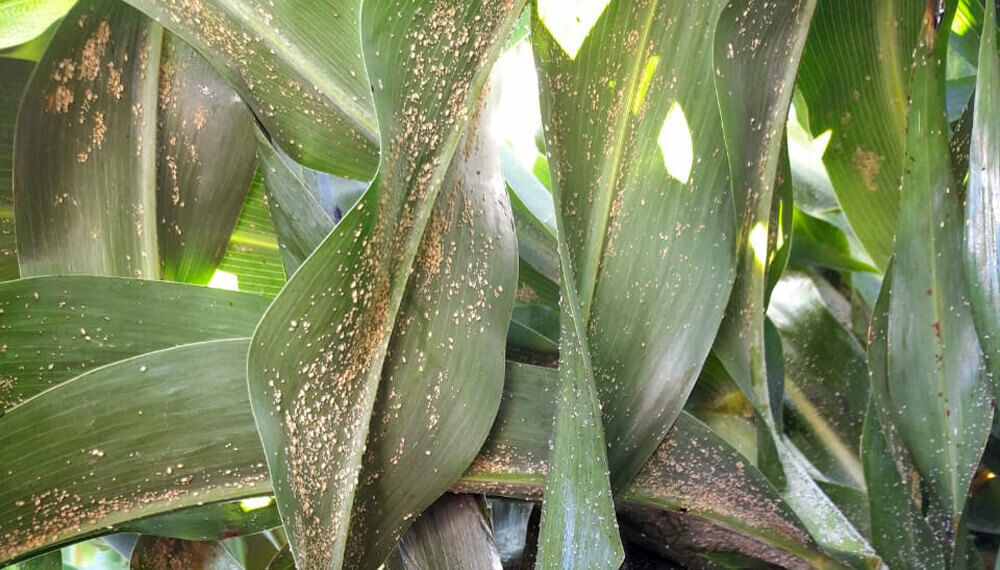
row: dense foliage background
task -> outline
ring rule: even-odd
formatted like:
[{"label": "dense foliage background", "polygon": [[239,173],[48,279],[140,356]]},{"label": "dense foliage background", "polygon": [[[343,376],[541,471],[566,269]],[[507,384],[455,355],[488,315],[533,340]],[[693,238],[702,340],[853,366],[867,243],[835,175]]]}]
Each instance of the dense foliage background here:
[{"label": "dense foliage background", "polygon": [[0,563],[19,568],[656,568],[1000,568],[1000,460],[995,412],[1000,341],[1000,61],[995,0],[275,0],[0,0]]}]

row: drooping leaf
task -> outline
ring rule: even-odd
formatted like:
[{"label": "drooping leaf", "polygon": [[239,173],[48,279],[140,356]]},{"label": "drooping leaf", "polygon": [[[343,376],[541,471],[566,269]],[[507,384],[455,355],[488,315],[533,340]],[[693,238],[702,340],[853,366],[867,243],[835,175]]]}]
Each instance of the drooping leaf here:
[{"label": "drooping leaf", "polygon": [[20,100],[34,66],[31,62],[9,59],[0,59],[0,74],[3,78],[0,88],[0,282],[18,278],[19,274],[17,258],[12,183],[13,146],[15,127]]},{"label": "drooping leaf", "polygon": [[146,354],[92,370],[27,401],[0,418],[0,461],[6,475],[0,482],[0,561],[10,561],[43,547],[103,532],[119,523],[203,503],[266,494],[270,488],[263,459],[246,398],[244,365],[248,343],[245,339],[216,341],[187,345]]},{"label": "drooping leaf", "polygon": [[[33,459],[52,467],[45,469],[12,470],[0,485],[0,527],[15,530],[25,512],[34,508],[32,495],[40,490],[67,489],[79,496],[82,503],[101,505],[88,511],[88,525],[63,527],[64,532],[44,533],[25,546],[16,541],[17,552],[0,551],[0,564],[11,556],[22,557],[111,528],[181,517],[198,510],[198,504],[254,498],[270,492],[262,451],[251,414],[239,413],[248,406],[245,383],[235,380],[246,372],[237,346],[220,358],[219,347],[234,341],[219,341],[194,354],[197,344],[146,355],[110,366],[124,373],[114,384],[127,406],[103,410],[94,425],[108,425],[108,429],[79,429],[68,452],[49,429],[75,429],[62,423],[82,408],[97,409],[104,404],[88,403],[80,396],[109,388],[104,374],[93,372],[54,388],[32,400],[31,418],[22,418],[17,408],[0,421],[4,429],[12,428],[11,420],[33,426],[44,445],[33,447]],[[749,537],[729,544],[751,556],[762,542],[815,561],[825,558],[810,541],[795,542],[806,533],[782,504],[782,499],[752,464],[743,462],[727,444],[683,412],[672,433],[671,441],[644,470],[650,470],[625,493],[629,500],[667,510],[658,515],[664,520],[684,520],[713,533]],[[508,362],[504,397],[498,419],[475,464],[455,487],[457,492],[500,494],[525,499],[541,498],[557,377],[556,370]],[[105,452],[104,461],[121,453],[127,457],[127,470],[95,464],[104,484],[83,485],[76,461],[65,462],[96,449]],[[151,484],[171,475],[190,474],[209,468],[216,475],[196,476],[163,499],[155,497],[136,508],[133,499],[144,497]],[[192,360],[185,368],[197,372],[173,373],[149,387],[150,357],[163,362]],[[711,471],[678,472],[669,466],[692,461],[691,456],[717,467]],[[234,482],[248,467],[266,479],[246,488]],[[189,437],[207,438],[209,448],[192,456]],[[64,524],[57,511],[48,518],[35,521],[50,530]],[[151,442],[136,450],[133,444],[153,437]],[[20,444],[0,451],[20,454]],[[193,435],[177,437],[189,425]],[[174,400],[192,390],[191,399]],[[785,547],[775,546],[785,539],[793,539]],[[217,362],[217,366],[203,367],[200,362]],[[207,386],[203,375],[211,375],[213,382]],[[733,483],[720,488],[720,478]],[[137,371],[146,362],[147,374]],[[742,520],[773,522],[746,524]],[[121,433],[134,434],[124,442]],[[201,416],[225,411],[209,419]],[[714,500],[724,490],[726,499]],[[149,410],[159,410],[151,420]],[[169,425],[168,434],[158,432]],[[292,567],[291,555],[284,561]]]},{"label": "drooping leaf", "polygon": [[267,306],[267,300],[256,296],[187,285],[116,278],[85,276],[30,278],[0,284],[0,410],[6,410],[56,384],[99,366],[139,354],[181,344],[215,339],[245,337],[252,333],[254,325]]},{"label": "drooping leaf", "polygon": [[807,470],[779,434],[777,412],[771,392],[780,386],[780,376],[768,368],[781,354],[773,346],[778,337],[772,334],[772,343],[767,343],[764,312],[770,209],[794,77],[816,4],[810,1],[762,2],[751,0],[731,3],[721,16],[715,37],[716,82],[737,212],[740,217],[739,240],[742,253],[739,274],[713,351],[753,405],[758,424],[757,464],[782,491],[782,495],[820,545],[842,560],[873,565],[877,559],[863,538],[809,476]]},{"label": "drooping leaf", "polygon": [[8,48],[29,41],[44,32],[48,26],[66,14],[76,0],[3,0],[0,4],[0,49]]},{"label": "drooping leaf", "polygon": [[386,563],[387,570],[419,570],[428,569],[453,570],[501,570],[502,566],[499,553],[494,543],[493,532],[484,500],[470,495],[445,494],[419,516],[416,521],[401,538]]},{"label": "drooping leaf", "polygon": [[371,99],[371,88],[365,70],[358,27],[360,2],[356,0],[339,0],[326,4],[307,2],[260,4],[247,0],[232,2],[209,0],[184,1],[130,0],[131,4],[198,49],[250,106],[268,133],[290,155],[308,166],[358,180],[368,180],[374,174],[378,152],[376,121]]},{"label": "drooping leaf", "polygon": [[[790,419],[802,428],[789,435],[800,451],[833,482],[864,489],[864,476],[858,448],[868,400],[868,371],[864,349],[833,313],[848,310],[847,301],[831,290],[825,298],[821,287],[831,288],[816,278],[794,271],[785,275],[775,288],[767,314],[781,334],[785,366],[785,394],[792,407],[786,411],[786,422]],[[839,303],[832,310],[827,303]]]},{"label": "drooping leaf", "polygon": [[28,84],[20,110],[15,143],[14,176],[14,200],[20,270],[23,277],[57,273],[87,273],[131,277],[155,278],[158,272],[155,209],[156,111],[162,29],[133,9],[112,0],[82,0],[65,17]]},{"label": "drooping leaf", "polygon": [[987,0],[983,39],[980,52],[969,161],[969,175],[965,202],[964,247],[965,265],[976,329],[996,383],[1000,376],[1000,48],[996,36],[996,18],[997,8],[994,2]]},{"label": "drooping leaf", "polygon": [[374,93],[383,146],[378,175],[364,196],[291,278],[256,330],[249,361],[251,399],[292,551],[300,567],[378,567],[414,514],[429,505],[463,473],[486,436],[500,401],[503,371],[503,341],[516,283],[514,235],[497,162],[483,134],[474,128],[465,134],[490,67],[522,7],[517,1],[498,4],[423,2],[403,5],[374,1],[363,4],[360,35]]},{"label": "drooping leaf", "polygon": [[798,84],[809,106],[809,122],[813,135],[831,131],[832,136],[824,156],[824,161],[839,202],[852,228],[879,269],[884,270],[892,253],[899,205],[899,182],[903,174],[907,118],[907,88],[913,52],[919,33],[921,16],[928,2],[924,0],[839,0],[819,3],[799,71]]},{"label": "drooping leaf", "polygon": [[157,115],[157,215],[161,279],[202,284],[208,283],[224,253],[254,174],[255,166],[252,116],[236,94],[194,49],[170,33],[164,35],[159,80]]},{"label": "drooping leaf", "polygon": [[[677,549],[707,551],[726,545],[731,549],[756,554],[760,560],[787,567],[810,563],[815,567],[835,567],[836,563],[827,555],[819,552],[788,506],[763,474],[735,450],[721,442],[708,427],[683,412],[674,427],[630,488],[623,496],[623,512],[626,528],[630,525],[635,532],[645,532],[665,554]],[[721,528],[713,528],[713,522],[730,521]],[[673,508],[680,505],[684,508],[678,513]],[[655,511],[657,506],[670,511]]]},{"label": "drooping leaf", "polygon": [[218,268],[236,276],[238,290],[274,297],[287,280],[279,253],[279,247],[270,215],[262,177],[259,170],[252,183],[229,243],[228,248]]},{"label": "drooping leaf", "polygon": [[132,553],[130,564],[130,570],[161,570],[169,568],[183,568],[187,570],[244,570],[219,542],[196,542],[162,537],[140,536]]},{"label": "drooping leaf", "polygon": [[916,54],[907,137],[907,167],[902,182],[903,190],[891,284],[882,291],[888,298],[887,354],[889,367],[884,382],[871,385],[883,424],[895,429],[921,476],[931,491],[931,501],[940,514],[941,536],[951,536],[964,506],[968,486],[989,432],[992,414],[983,360],[967,299],[966,281],[962,265],[960,206],[948,148],[948,127],[944,114],[944,57],[953,4],[937,26],[932,2],[927,8],[924,30]]},{"label": "drooping leaf", "polygon": [[[681,409],[709,349],[732,282],[734,266],[734,223],[721,141],[722,132],[713,88],[712,45],[708,34],[725,2],[713,0],[678,3],[611,1],[574,54],[562,32],[567,26],[551,3],[538,2],[532,34],[538,67],[546,145],[558,228],[563,291],[580,346],[570,349],[582,359],[575,370],[595,385],[600,403],[613,489],[624,489],[658,444]],[[570,429],[554,443],[557,453],[567,453],[567,464],[600,459],[568,446],[593,444]],[[576,545],[581,556],[590,548],[607,548],[591,541]],[[577,489],[581,497],[604,497],[603,491]],[[612,525],[610,505],[605,506],[602,525]],[[572,346],[566,336],[560,338],[561,352]],[[585,524],[597,524],[600,519],[591,516]],[[582,512],[565,507],[564,514]],[[574,15],[566,13],[572,29]],[[578,565],[591,566],[582,557]]]}]

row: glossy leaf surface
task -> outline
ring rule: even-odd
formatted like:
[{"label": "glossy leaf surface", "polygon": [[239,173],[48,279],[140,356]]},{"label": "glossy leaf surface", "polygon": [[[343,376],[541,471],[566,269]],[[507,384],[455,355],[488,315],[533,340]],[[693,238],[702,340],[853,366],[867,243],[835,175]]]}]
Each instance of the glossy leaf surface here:
[{"label": "glossy leaf surface", "polygon": [[187,285],[126,279],[85,276],[32,278],[0,283],[0,410],[6,410],[56,384],[96,367],[150,351],[193,342],[248,336],[267,305],[267,300],[256,296]]},{"label": "glossy leaf surface", "polygon": [[417,520],[401,538],[386,564],[387,570],[416,570],[427,569],[456,570],[498,570],[502,568],[500,556],[493,539],[493,534],[484,499],[468,495],[459,495],[445,494],[419,516]]},{"label": "glossy leaf surface", "polygon": [[[247,340],[224,340],[182,346],[135,357],[90,371],[28,401],[0,417],[0,460],[7,474],[0,482],[0,525],[6,530],[0,539],[0,561],[23,556],[36,548],[102,532],[121,522],[211,501],[261,495],[270,491],[267,472],[252,423],[244,386]],[[104,396],[98,399],[91,397],[96,389]]]}]

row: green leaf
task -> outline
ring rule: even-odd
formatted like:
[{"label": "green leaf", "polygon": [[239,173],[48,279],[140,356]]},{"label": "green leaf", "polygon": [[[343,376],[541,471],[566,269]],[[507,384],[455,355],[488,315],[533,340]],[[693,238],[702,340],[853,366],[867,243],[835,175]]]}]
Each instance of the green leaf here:
[{"label": "green leaf", "polygon": [[[718,326],[734,274],[734,221],[724,156],[720,146],[722,131],[713,88],[712,45],[708,35],[725,1],[676,2],[615,0],[607,5],[574,57],[565,51],[552,29],[562,29],[558,12],[539,2],[532,33],[538,70],[546,144],[559,233],[563,294],[576,317],[572,326],[582,348],[570,348],[584,359],[576,371],[594,381],[601,407],[612,487],[620,490],[628,484],[673,423],[697,377]],[[589,455],[563,448],[571,464]],[[569,431],[565,440],[589,447],[589,442]],[[588,499],[602,495],[601,490],[577,490]],[[611,524],[610,505],[606,505],[603,525]],[[600,548],[591,542],[578,545],[581,557],[586,547]]]},{"label": "green leaf", "polygon": [[96,367],[139,354],[181,344],[221,338],[245,337],[252,333],[254,325],[267,306],[267,300],[250,295],[179,284],[87,276],[34,277],[0,284],[0,410],[6,410],[56,384]]},{"label": "green leaf", "polygon": [[14,218],[14,212],[12,186],[12,167],[15,126],[20,100],[34,66],[31,62],[0,58],[0,74],[4,79],[0,87],[0,281],[15,279],[19,276]]},{"label": "green leaf", "polygon": [[33,39],[25,43],[6,49],[0,49],[0,57],[18,59],[36,62],[40,60],[51,39],[59,26],[61,20],[57,19],[52,23],[39,35]]},{"label": "green leaf", "polygon": [[817,217],[812,216],[796,208],[794,212],[790,263],[794,266],[801,267],[813,266],[841,271],[859,271],[877,273],[877,269],[866,263],[852,257],[850,243],[845,232],[835,225]]},{"label": "green leaf", "polygon": [[169,33],[164,35],[159,82],[157,124],[157,213],[161,279],[202,284],[208,283],[224,253],[255,171],[255,156],[252,136],[253,118],[237,95],[190,46]]},{"label": "green leaf", "polygon": [[59,551],[53,551],[27,560],[7,568],[4,570],[63,570],[63,564],[62,553]]},{"label": "green leaf", "polygon": [[229,242],[228,248],[220,264],[218,269],[236,276],[239,290],[271,297],[275,297],[285,283],[286,279],[279,252],[279,247],[268,208],[263,179],[258,169]]},{"label": "green leaf", "polygon": [[76,0],[1,0],[0,5],[0,49],[8,48],[28,41],[43,33],[48,26],[66,14]]},{"label": "green leaf", "polygon": [[879,269],[884,270],[892,253],[899,201],[899,183],[903,173],[907,118],[907,88],[912,54],[917,42],[921,19],[927,0],[840,0],[819,3],[798,76],[798,85],[809,107],[809,122],[814,135],[831,130],[832,136],[824,156],[824,162],[841,206],[857,236]]},{"label": "green leaf", "polygon": [[146,0],[130,0],[131,4],[198,49],[250,106],[268,133],[290,155],[307,166],[351,178],[367,180],[374,174],[378,153],[376,119],[371,100],[371,89],[361,55],[361,40],[358,31],[360,1],[338,0],[326,3],[311,1],[262,5],[248,0],[205,0],[197,2]]},{"label": "green leaf", "polygon": [[[756,410],[758,418],[770,433],[757,452],[773,459],[778,445],[776,420],[779,410],[772,406],[772,400],[781,401],[770,394],[765,356],[764,312],[767,294],[767,265],[770,259],[768,248],[774,186],[785,148],[783,133],[792,96],[792,82],[816,2],[792,0],[758,6],[752,1],[739,0],[728,5],[720,17],[714,40],[714,64],[716,68],[716,85],[732,182],[732,196],[738,217],[739,271],[714,350],[733,379],[743,390]],[[762,461],[773,481],[781,488],[783,475],[781,465],[775,461]],[[754,85],[757,89],[745,90],[745,85]]]},{"label": "green leaf", "polygon": [[156,149],[156,113],[161,29],[131,8],[110,0],[83,0],[65,17],[29,82],[19,114],[15,143],[14,172],[14,199],[20,269],[23,277],[56,273],[86,273],[153,278],[157,275],[155,171]]},{"label": "green leaf", "polygon": [[941,513],[944,537],[952,534],[965,504],[967,490],[990,428],[992,413],[983,361],[967,300],[967,287],[962,265],[960,204],[948,147],[948,127],[944,114],[944,61],[951,10],[942,21],[941,30],[933,29],[933,17],[929,15],[916,56],[907,142],[907,167],[902,182],[903,194],[891,285],[883,287],[883,295],[888,295],[888,371],[884,383],[873,383],[872,390],[884,423],[895,427],[916,468],[931,491],[931,501]]},{"label": "green leaf", "polygon": [[994,378],[1000,378],[1000,53],[996,36],[996,4],[987,0],[985,32],[981,47],[972,129],[968,182],[965,201],[964,248],[965,267],[969,282],[969,296],[972,306],[976,329]]},{"label": "green leaf", "polygon": [[949,42],[952,48],[970,63],[975,66],[979,66],[980,47],[981,37],[983,33],[985,14],[983,4],[987,3],[982,0],[957,0],[958,7],[951,28],[952,32]]},{"label": "green leaf", "polygon": [[216,503],[171,512],[121,524],[115,529],[121,532],[135,532],[140,534],[194,541],[216,540],[255,533],[282,526],[272,497],[262,496],[242,500]]},{"label": "green leaf", "polygon": [[[221,341],[180,347],[118,363],[59,385],[30,401],[30,418],[17,408],[0,420],[3,431],[22,425],[39,432],[30,458],[11,463],[23,450],[22,444],[0,448],[0,457],[11,472],[0,483],[0,526],[8,530],[35,523],[42,527],[29,544],[0,541],[0,563],[114,528],[173,518],[198,511],[198,505],[256,497],[271,491],[263,466],[264,456],[251,415],[240,411],[248,406],[245,383],[239,379],[246,370],[239,341]],[[760,472],[713,433],[682,412],[667,443],[624,496],[656,508],[665,521],[681,515],[683,520],[714,532],[734,532],[749,539],[730,543],[748,554],[759,552],[758,543],[776,545],[774,537],[792,538],[786,549],[810,560],[825,560]],[[497,420],[479,458],[455,488],[456,492],[488,493],[535,499],[541,498],[557,380],[556,370],[508,362],[504,397]],[[71,508],[69,514],[85,513],[92,518],[83,526],[74,526],[53,509],[44,518],[29,522],[35,508],[33,494],[64,488],[83,504],[101,506],[97,509]],[[170,369],[150,386],[151,359],[170,367],[183,362],[183,374]],[[80,460],[93,462],[101,482],[78,481]],[[717,466],[712,471],[676,469],[693,461]],[[118,394],[109,400],[88,403],[84,395],[96,392]],[[248,489],[239,484],[248,473],[266,478]],[[155,491],[172,474],[176,485],[162,495]],[[63,425],[80,410],[88,411],[75,424]],[[71,443],[61,444],[62,429],[74,436]],[[120,453],[125,464],[103,465]],[[106,454],[98,461],[90,452],[96,448]],[[196,473],[186,485],[176,478]],[[50,467],[20,469],[21,463]],[[135,372],[145,364],[147,373]],[[718,480],[733,482],[721,487]],[[203,382],[208,374],[214,382]]]},{"label": "green leaf", "polygon": [[130,570],[160,570],[168,568],[183,568],[187,570],[244,570],[241,566],[219,542],[195,542],[162,537],[142,536],[137,541],[130,560]]},{"label": "green leaf", "polygon": [[491,66],[521,9],[517,1],[487,7],[476,3],[454,4],[442,1],[400,5],[374,1],[363,4],[361,33],[365,62],[373,85],[383,144],[379,173],[366,193],[288,282],[255,331],[248,367],[251,400],[292,552],[299,566],[375,568],[383,561],[415,512],[422,510],[459,478],[486,437],[501,397],[504,337],[516,287],[516,254],[513,230],[496,159],[484,135],[473,127],[461,142]]},{"label": "green leaf", "polygon": [[[862,441],[865,477],[868,487],[872,532],[871,536],[873,545],[890,569],[931,568],[946,568],[945,557],[927,522],[923,517],[918,506],[913,500],[913,491],[906,480],[902,479],[896,465],[901,456],[894,453],[883,434],[877,411],[872,404],[866,416]],[[873,381],[884,374],[884,369],[880,372],[873,372]],[[882,352],[886,348],[882,340]]]},{"label": "green leaf", "polygon": [[323,240],[344,215],[359,199],[367,185],[356,181],[337,178],[331,175],[306,169],[272,146],[258,129],[257,134],[258,155],[261,159],[270,212],[280,247],[286,273],[291,275]]},{"label": "green leaf", "polygon": [[775,288],[767,313],[781,335],[785,369],[784,388],[790,407],[785,417],[800,428],[788,434],[796,446],[830,481],[864,490],[864,476],[858,448],[868,400],[868,373],[865,351],[852,334],[836,316],[850,310],[848,303],[826,283],[802,273],[792,272],[786,274]]},{"label": "green leaf", "polygon": [[150,353],[92,370],[29,400],[0,417],[0,460],[6,476],[0,482],[0,561],[10,561],[38,549],[100,533],[123,522],[209,502],[263,495],[271,490],[246,396],[244,368],[248,341],[236,339],[187,345]]},{"label": "green leaf", "polygon": [[386,563],[387,570],[420,570],[424,569],[459,570],[494,570],[501,567],[500,556],[493,539],[493,533],[484,500],[470,495],[459,495],[445,494],[419,516],[416,521],[402,537]]},{"label": "green leaf", "polygon": [[290,549],[287,545],[275,555],[268,565],[266,570],[295,570],[296,566]]}]

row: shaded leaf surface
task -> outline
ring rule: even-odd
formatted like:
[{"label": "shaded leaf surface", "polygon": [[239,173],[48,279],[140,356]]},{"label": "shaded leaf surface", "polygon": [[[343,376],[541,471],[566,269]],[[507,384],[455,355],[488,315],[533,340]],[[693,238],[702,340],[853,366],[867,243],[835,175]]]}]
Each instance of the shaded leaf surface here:
[{"label": "shaded leaf surface", "polygon": [[387,570],[415,570],[430,569],[453,570],[498,570],[502,568],[500,556],[493,539],[493,534],[484,500],[470,495],[459,495],[445,494],[419,516],[417,520],[401,538],[386,564]]},{"label": "shaded leaf surface", "polygon": [[279,141],[280,146],[298,160],[312,167],[355,179],[367,180],[374,174],[378,153],[377,131],[369,84],[361,55],[361,41],[358,31],[360,1],[354,0],[337,0],[331,3],[308,1],[262,5],[249,0],[226,1],[214,0],[132,0],[131,4],[143,11],[199,50],[250,106],[271,137]]},{"label": "shaded leaf surface", "polygon": [[[169,521],[198,511],[199,493],[205,502],[236,500],[271,492],[263,467],[264,455],[250,414],[238,413],[246,403],[246,385],[233,379],[244,374],[245,364],[236,345],[223,356],[218,350],[234,341],[180,347],[108,366],[124,373],[117,383],[129,405],[102,411],[110,429],[80,430],[67,452],[49,430],[74,429],[63,425],[65,416],[95,405],[84,403],[79,394],[108,389],[104,374],[91,373],[61,385],[33,400],[31,417],[22,419],[17,409],[0,420],[0,426],[11,427],[10,419],[32,425],[47,444],[33,448],[33,458],[54,467],[38,470],[13,470],[0,488],[0,524],[13,530],[21,511],[34,509],[30,496],[39,489],[65,488],[78,493],[83,501],[103,506],[88,513],[94,520],[82,526],[65,526],[54,512],[47,524],[65,531],[41,535],[27,545],[17,544],[17,557],[64,541],[77,540],[112,527],[131,528],[158,520]],[[782,540],[805,536],[805,532],[782,504],[780,496],[753,465],[743,461],[730,446],[683,412],[670,437],[626,494],[628,501],[680,513],[702,528],[734,531],[750,539],[731,543],[751,554],[760,541],[776,549]],[[467,492],[500,494],[522,498],[541,498],[557,375],[556,370],[508,362],[504,397],[498,419],[479,457],[457,486]],[[190,410],[186,397],[175,403],[176,395],[190,392],[193,403],[214,398],[211,409],[227,411],[210,419],[212,433],[189,436],[209,438],[224,451],[206,448],[207,462],[187,445],[163,444],[163,441],[191,443],[187,436],[178,439],[175,432],[156,435],[164,422],[174,431],[202,425],[188,420],[209,412],[201,404]],[[131,439],[123,443],[120,433],[134,433],[135,442],[153,436],[151,457],[144,443],[138,454],[127,459],[129,468],[118,475],[118,465],[103,469],[101,461],[95,464],[104,484],[82,488],[77,456],[93,458],[88,452],[95,449],[105,452],[104,460],[134,451]],[[141,491],[168,475],[186,476],[210,467],[215,475],[195,476],[176,494],[144,503],[141,509],[133,509],[116,498]],[[161,382],[149,387],[150,359],[194,360],[193,367],[223,379],[206,386],[202,374],[172,373],[167,390]],[[248,489],[225,478],[250,464],[266,478]],[[785,550],[814,561],[824,559],[811,543],[791,541]],[[717,466],[711,471],[678,471],[674,466],[694,460]],[[201,367],[207,361],[218,362],[218,367]],[[292,556],[280,558],[290,569]],[[751,525],[738,523],[744,519],[761,522]],[[148,373],[135,372],[145,362]],[[151,421],[148,410],[159,410]],[[664,520],[676,520],[661,511]],[[21,453],[16,445],[9,453]],[[719,479],[730,483],[720,488]],[[67,411],[66,401],[75,403]]]},{"label": "shaded leaf surface", "polygon": [[0,281],[15,279],[19,276],[14,218],[12,182],[12,171],[14,132],[20,99],[34,66],[31,62],[0,58],[0,74],[4,79],[0,87]]},{"label": "shaded leaf surface", "polygon": [[899,183],[904,169],[907,117],[907,89],[913,53],[919,33],[922,13],[928,4],[926,0],[845,0],[818,3],[813,30],[806,45],[797,82],[809,106],[809,124],[814,135],[831,130],[832,136],[823,158],[839,202],[855,233],[877,266],[884,271],[892,254],[899,204]]},{"label": "shaded leaf surface", "polygon": [[162,537],[140,536],[132,553],[130,564],[131,570],[161,570],[169,568],[183,568],[187,570],[243,570],[241,566],[219,542],[196,542]]},{"label": "shaded leaf surface", "polygon": [[918,472],[933,492],[933,502],[946,513],[944,525],[953,525],[964,506],[967,489],[990,429],[992,413],[981,352],[966,298],[968,293],[961,258],[961,216],[956,183],[952,174],[944,106],[944,62],[949,18],[944,19],[941,30],[932,29],[929,16],[916,57],[907,142],[907,167],[902,184],[904,188],[891,286],[883,287],[883,295],[889,294],[887,337],[888,370],[884,383],[871,385],[884,423],[895,427]]},{"label": "shaded leaf surface", "polygon": [[236,94],[194,49],[171,34],[164,34],[159,81],[157,116],[157,194],[156,213],[160,259],[160,278],[167,280],[204,284],[209,281],[224,253],[255,171],[255,158],[253,136],[253,117]]}]

